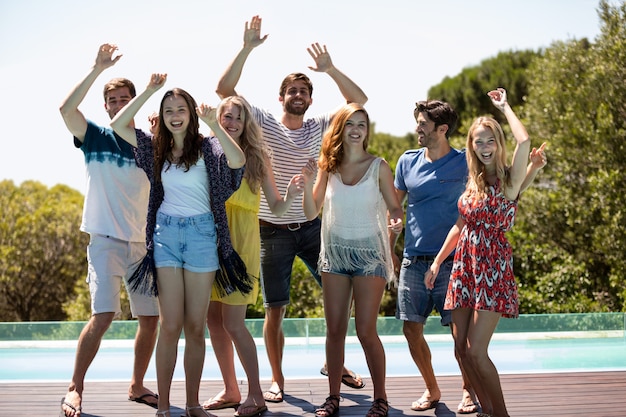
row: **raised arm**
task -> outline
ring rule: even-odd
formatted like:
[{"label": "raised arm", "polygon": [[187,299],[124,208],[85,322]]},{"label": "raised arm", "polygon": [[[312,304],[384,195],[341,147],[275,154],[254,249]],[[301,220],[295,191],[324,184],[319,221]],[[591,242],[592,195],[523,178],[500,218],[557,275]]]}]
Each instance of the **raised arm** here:
[{"label": "raised arm", "polygon": [[494,105],[505,115],[517,144],[513,154],[510,170],[510,174],[511,186],[504,188],[504,193],[507,198],[511,200],[516,199],[521,191],[521,187],[526,176],[526,166],[530,151],[530,141],[527,131],[510,106],[507,100],[506,92],[503,88],[499,88],[488,93]]},{"label": "raised arm", "polygon": [[250,22],[245,22],[244,43],[242,48],[227,68],[218,82],[216,92],[221,99],[231,96],[237,95],[235,88],[240,78],[243,67],[251,51],[256,47],[264,43],[268,36],[267,34],[262,37],[260,36],[262,19],[258,15],[253,17]]},{"label": "raised arm", "polygon": [[78,107],[99,75],[106,69],[114,65],[120,59],[122,55],[118,55],[113,58],[113,55],[118,49],[116,45],[106,43],[99,47],[97,56],[94,64],[85,78],[76,85],[62,103],[59,110],[68,129],[81,143],[84,139],[87,128],[87,123],[86,119]]},{"label": "raised arm", "polygon": [[289,209],[297,196],[303,193],[304,187],[304,174],[298,174],[293,176],[289,183],[284,197],[280,195],[280,192],[276,185],[270,158],[266,156],[265,165],[265,175],[262,184],[262,188],[269,207],[272,213],[278,217],[283,216]]},{"label": "raised arm", "polygon": [[116,133],[131,145],[137,146],[136,132],[134,128],[133,119],[139,110],[151,96],[165,84],[167,78],[167,74],[162,74],[154,73],[151,77],[148,85],[144,91],[135,97],[115,115],[111,122],[111,126]]},{"label": "raised arm", "polygon": [[521,193],[527,189],[534,180],[538,172],[547,164],[547,160],[544,149],[547,142],[544,142],[538,149],[533,147],[530,153],[530,162],[527,167],[526,175],[521,187],[520,192]]},{"label": "raised arm", "polygon": [[318,168],[316,160],[309,160],[306,166],[302,168],[302,173],[304,177],[303,210],[307,220],[312,220],[318,216],[324,200],[328,178],[328,172],[325,171]]},{"label": "raised arm", "polygon": [[314,60],[316,65],[315,67],[309,66],[309,69],[318,72],[325,72],[334,80],[347,103],[358,103],[363,105],[367,102],[368,98],[361,88],[348,77],[338,69],[334,65],[325,45],[322,46],[318,43],[314,43],[307,50]]},{"label": "raised arm", "polygon": [[237,169],[243,167],[245,163],[245,154],[235,141],[222,127],[217,120],[216,109],[203,103],[197,107],[196,111],[200,119],[209,126],[214,134],[218,139],[227,159],[228,166],[232,169]]}]

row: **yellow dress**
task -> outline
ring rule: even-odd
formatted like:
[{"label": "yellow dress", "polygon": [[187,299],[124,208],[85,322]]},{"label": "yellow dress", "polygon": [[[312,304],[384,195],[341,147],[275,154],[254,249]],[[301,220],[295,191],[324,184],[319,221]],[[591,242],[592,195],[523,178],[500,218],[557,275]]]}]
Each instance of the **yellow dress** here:
[{"label": "yellow dress", "polygon": [[211,300],[231,305],[246,305],[256,303],[259,291],[260,261],[260,231],[258,217],[260,202],[260,193],[254,194],[251,190],[245,178],[244,178],[238,190],[227,200],[225,204],[232,244],[235,250],[245,263],[248,273],[255,277],[253,289],[247,296],[237,291],[224,297],[219,297],[214,287],[212,291]]}]

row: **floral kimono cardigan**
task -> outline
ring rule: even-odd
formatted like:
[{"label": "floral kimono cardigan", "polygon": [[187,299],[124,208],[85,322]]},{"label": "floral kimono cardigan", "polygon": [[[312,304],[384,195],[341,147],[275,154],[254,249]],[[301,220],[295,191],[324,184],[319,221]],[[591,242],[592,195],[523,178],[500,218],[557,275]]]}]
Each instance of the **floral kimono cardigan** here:
[{"label": "floral kimono cardigan", "polygon": [[[243,176],[244,168],[232,169],[227,165],[227,160],[217,138],[213,137],[204,137],[202,144],[202,153],[204,158],[209,181],[210,204],[216,227],[218,251],[220,267],[216,275],[215,284],[217,291],[222,295],[229,294],[236,290],[246,294],[250,292],[252,288],[253,277],[248,275],[244,263],[232,246],[225,208],[225,202],[240,186]],[[146,230],[146,243],[147,253],[141,264],[129,280],[130,290],[157,296],[158,292],[153,254],[154,248],[153,236],[156,224],[156,215],[164,197],[164,190],[161,182],[155,182],[154,173],[154,149],[151,136],[143,134],[138,134],[137,141],[136,157],[137,165],[146,172],[150,183],[150,190]]]}]

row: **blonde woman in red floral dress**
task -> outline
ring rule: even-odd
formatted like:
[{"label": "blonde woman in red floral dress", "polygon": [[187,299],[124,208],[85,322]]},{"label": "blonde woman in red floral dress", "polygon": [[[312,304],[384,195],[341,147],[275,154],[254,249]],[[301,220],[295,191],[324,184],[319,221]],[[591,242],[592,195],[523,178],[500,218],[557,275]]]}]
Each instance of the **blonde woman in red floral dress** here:
[{"label": "blonde woman in red floral dress", "polygon": [[526,166],[532,148],[526,130],[507,102],[505,89],[499,88],[488,93],[492,102],[506,117],[516,142],[511,165],[507,165],[505,137],[501,127],[495,119],[488,117],[481,117],[475,120],[469,130],[466,144],[469,175],[465,192],[460,198],[458,204],[460,215],[425,277],[426,288],[432,288],[441,262],[456,248],[453,267],[444,308],[452,311],[453,333],[455,348],[479,399],[484,415],[495,417],[508,417],[497,370],[488,355],[488,345],[501,316],[516,318],[519,314],[517,287],[514,279],[512,249],[505,235],[513,226],[519,193],[531,183],[536,173],[545,163],[543,146],[532,151],[531,165]]}]

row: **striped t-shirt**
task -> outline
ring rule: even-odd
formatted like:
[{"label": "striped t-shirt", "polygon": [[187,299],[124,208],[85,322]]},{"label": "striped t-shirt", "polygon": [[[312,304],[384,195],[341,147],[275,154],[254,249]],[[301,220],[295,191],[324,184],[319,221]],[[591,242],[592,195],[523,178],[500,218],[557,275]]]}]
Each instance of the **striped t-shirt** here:
[{"label": "striped t-shirt", "polygon": [[[328,128],[331,118],[330,112],[304,120],[301,128],[294,130],[288,129],[270,113],[257,107],[253,107],[253,113],[263,132],[264,139],[271,152],[272,167],[278,190],[282,196],[286,194],[289,182],[294,175],[301,173],[301,169],[305,166],[309,159],[318,159],[321,147],[323,133]],[[281,217],[275,216],[270,210],[264,195],[262,194],[259,216],[260,219],[276,224],[302,223],[307,221],[302,208],[302,195],[298,196],[293,202],[289,210]]]}]

